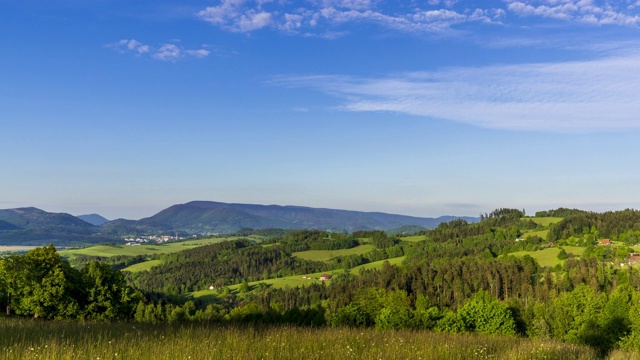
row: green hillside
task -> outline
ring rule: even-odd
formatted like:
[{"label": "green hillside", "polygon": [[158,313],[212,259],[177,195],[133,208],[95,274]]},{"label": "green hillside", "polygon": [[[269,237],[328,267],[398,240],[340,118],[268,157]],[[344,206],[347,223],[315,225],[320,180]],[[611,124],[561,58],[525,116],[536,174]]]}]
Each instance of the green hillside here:
[{"label": "green hillside", "polygon": [[355,255],[364,254],[368,253],[376,248],[374,245],[367,244],[363,245],[360,245],[356,247],[348,249],[332,250],[309,250],[300,252],[296,252],[292,253],[292,256],[314,261],[327,261],[339,256]]},{"label": "green hillside", "polygon": [[[564,262],[566,260],[558,260],[558,254],[560,253],[560,249],[558,247],[554,247],[536,251],[521,251],[510,253],[509,255],[517,256],[521,257],[526,255],[530,256],[536,260],[540,266],[544,266],[553,267]],[[578,257],[582,256],[585,250],[585,247],[578,247],[567,246],[563,247],[568,254],[572,254]]]},{"label": "green hillside", "polygon": [[164,254],[173,253],[206,245],[224,241],[236,239],[234,236],[227,238],[213,238],[194,240],[179,242],[172,242],[160,244],[152,243],[145,243],[141,245],[134,246],[122,245],[100,245],[79,249],[66,250],[60,251],[60,255],[69,259],[73,259],[79,256],[95,256],[108,257],[120,255],[125,256],[148,255]]}]

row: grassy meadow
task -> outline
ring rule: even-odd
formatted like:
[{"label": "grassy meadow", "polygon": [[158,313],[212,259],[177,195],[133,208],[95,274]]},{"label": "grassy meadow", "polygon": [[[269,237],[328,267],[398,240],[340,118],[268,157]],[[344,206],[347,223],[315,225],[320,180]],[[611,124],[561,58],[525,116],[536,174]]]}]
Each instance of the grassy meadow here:
[{"label": "grassy meadow", "polygon": [[414,236],[409,236],[401,237],[402,242],[403,241],[410,242],[418,242],[427,240],[425,235],[412,235]]},{"label": "grassy meadow", "polygon": [[59,252],[60,255],[69,259],[84,255],[89,256],[99,256],[108,257],[120,255],[130,256],[162,254],[173,253],[202,246],[229,240],[237,239],[237,237],[231,237],[227,238],[214,238],[191,240],[180,242],[174,242],[158,244],[156,243],[146,243],[138,246],[118,245],[98,245],[80,249],[64,250]]},{"label": "grassy meadow", "polygon": [[[309,328],[289,326],[278,326],[210,324],[167,325],[157,326],[148,324],[72,322],[0,318],[0,359],[190,359],[340,359],[566,359],[589,360],[598,358],[594,350],[586,346],[543,340],[498,336],[486,336],[474,334],[452,334],[424,331],[383,331],[372,329],[340,328]],[[628,358],[626,353],[618,352],[619,359]]]},{"label": "grassy meadow", "polygon": [[[264,283],[274,288],[278,288],[302,286],[320,282],[319,277],[323,274],[328,274],[334,276],[343,272],[345,270],[331,270],[331,271],[306,274],[294,275],[280,278],[249,282],[250,287],[254,287],[260,283]],[[400,265],[405,258],[404,256],[402,257],[388,259],[357,266],[349,270],[350,273],[354,275],[358,275],[361,269],[380,269],[385,261],[387,261],[392,265]],[[218,294],[217,290],[202,289],[202,290],[190,293],[189,295],[195,298],[210,296],[217,296]],[[236,284],[228,287],[232,292],[236,292],[240,286],[240,284]],[[332,282],[328,279],[328,283]]]},{"label": "grassy meadow", "polygon": [[320,261],[328,261],[336,257],[341,256],[354,255],[365,254],[370,252],[376,249],[375,245],[368,244],[364,244],[349,249],[331,250],[310,250],[299,252],[295,252],[291,255],[297,257],[307,260]]},{"label": "grassy meadow", "polygon": [[525,239],[529,236],[537,236],[543,239],[546,239],[549,232],[549,230],[547,229],[545,230],[527,230],[523,231],[523,233],[521,237]]},{"label": "grassy meadow", "polygon": [[[557,257],[560,251],[560,249],[556,247],[551,248],[547,248],[542,250],[534,251],[520,251],[511,253],[508,255],[520,256],[529,255],[537,261],[539,265],[545,267],[545,266],[552,267],[556,265],[564,262],[564,260],[559,260]],[[581,256],[584,252],[586,248],[582,247],[564,246],[563,248],[568,254],[572,254],[577,257]]]},{"label": "grassy meadow", "polygon": [[135,272],[146,271],[150,270],[153,266],[161,265],[164,262],[161,260],[150,260],[144,262],[132,265],[123,269],[123,271]]},{"label": "grassy meadow", "polygon": [[549,226],[551,224],[557,223],[563,220],[563,218],[561,217],[524,217],[526,218],[522,218],[522,220],[531,220],[537,224],[541,225],[545,227]]}]

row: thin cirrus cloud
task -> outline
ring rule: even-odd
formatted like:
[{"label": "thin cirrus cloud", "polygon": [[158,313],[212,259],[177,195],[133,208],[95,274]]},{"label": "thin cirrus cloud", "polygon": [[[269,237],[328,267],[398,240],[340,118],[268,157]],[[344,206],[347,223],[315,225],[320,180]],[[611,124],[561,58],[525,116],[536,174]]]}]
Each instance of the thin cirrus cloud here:
[{"label": "thin cirrus cloud", "polygon": [[422,33],[435,33],[452,32],[457,25],[468,23],[499,24],[512,24],[519,19],[530,18],[559,20],[597,25],[640,26],[640,0],[623,0],[614,2],[602,0],[508,0],[479,3],[477,7],[469,6],[468,2],[449,0],[430,0],[425,3],[407,8],[391,1],[377,0],[314,0],[289,6],[290,2],[261,0],[221,0],[218,5],[206,7],[195,15],[200,19],[228,31],[245,33],[265,28],[270,28],[287,33],[320,36],[324,33],[337,33],[329,30],[350,23],[371,23],[386,28],[405,32]]},{"label": "thin cirrus cloud", "polygon": [[637,90],[640,86],[640,50],[632,53],[585,61],[458,68],[450,68],[432,72],[416,72],[377,78],[364,78],[332,75],[292,76],[281,76],[273,79],[272,83],[283,86],[312,88],[342,99],[341,110],[361,112],[393,112],[429,118],[443,119],[485,128],[531,131],[571,132],[616,131],[640,128],[640,101],[637,96]]},{"label": "thin cirrus cloud", "polygon": [[172,43],[165,43],[155,47],[148,45],[146,45],[134,39],[124,39],[105,46],[121,53],[132,53],[138,56],[149,56],[154,60],[174,62],[186,58],[202,58],[207,57],[210,53],[210,51],[204,48],[198,49],[187,49]]}]

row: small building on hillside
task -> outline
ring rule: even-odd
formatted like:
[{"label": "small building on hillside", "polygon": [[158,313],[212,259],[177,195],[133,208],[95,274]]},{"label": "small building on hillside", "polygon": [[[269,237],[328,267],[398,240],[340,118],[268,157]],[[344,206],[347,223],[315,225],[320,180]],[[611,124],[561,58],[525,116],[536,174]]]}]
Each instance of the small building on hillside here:
[{"label": "small building on hillside", "polygon": [[320,276],[319,280],[321,281],[325,281],[330,279],[331,277],[331,276],[327,274],[324,274]]},{"label": "small building on hillside", "polygon": [[630,265],[640,264],[640,253],[630,253],[627,259],[627,263]]},{"label": "small building on hillside", "polygon": [[548,248],[552,248],[554,245],[554,243],[553,242],[549,242],[547,245]]},{"label": "small building on hillside", "polygon": [[611,240],[609,239],[603,239],[597,244],[601,246],[611,245]]}]

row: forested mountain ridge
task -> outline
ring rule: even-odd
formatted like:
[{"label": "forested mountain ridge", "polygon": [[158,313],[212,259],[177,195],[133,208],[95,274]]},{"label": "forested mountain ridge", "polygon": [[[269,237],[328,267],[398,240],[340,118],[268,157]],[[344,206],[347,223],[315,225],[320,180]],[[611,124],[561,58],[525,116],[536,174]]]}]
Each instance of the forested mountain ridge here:
[{"label": "forested mountain ridge", "polygon": [[[459,217],[453,216],[444,216],[437,218],[425,218],[376,212],[366,212],[308,207],[225,203],[206,201],[195,201],[184,204],[174,205],[151,217],[139,220],[135,225],[143,228],[154,227],[159,227],[167,229],[211,233],[230,233],[246,228],[259,229],[272,228],[295,229],[308,229],[342,231],[350,232],[360,230],[387,230],[406,225],[415,225],[427,228],[433,228],[442,222],[449,221]],[[475,217],[462,217],[471,222],[478,221]]]},{"label": "forested mountain ridge", "polygon": [[0,210],[0,231],[0,245],[45,245],[51,243],[58,245],[78,245],[96,243],[111,240],[107,237],[100,236],[98,227],[69,214],[63,213],[51,213],[32,207]]},{"label": "forested mountain ridge", "polygon": [[98,214],[84,214],[86,215],[81,215],[75,216],[78,218],[95,226],[99,226],[109,221],[109,220]]},{"label": "forested mountain ridge", "polygon": [[[387,230],[404,226],[417,226],[425,228],[432,228],[443,222],[459,218],[455,216],[444,216],[437,218],[425,218],[375,212],[365,212],[295,206],[263,205],[227,203],[204,201],[196,201],[169,207],[150,217],[137,220],[116,219],[96,226],[78,217],[63,213],[51,213],[32,207],[0,210],[0,245],[46,245],[51,243],[57,246],[74,246],[104,242],[120,241],[127,236],[170,234],[178,233],[185,236],[221,233],[234,233],[243,229],[312,229],[349,232],[361,230]],[[92,216],[86,220],[101,222],[102,217]],[[461,217],[470,222],[475,222],[478,218],[468,217]]]}]

